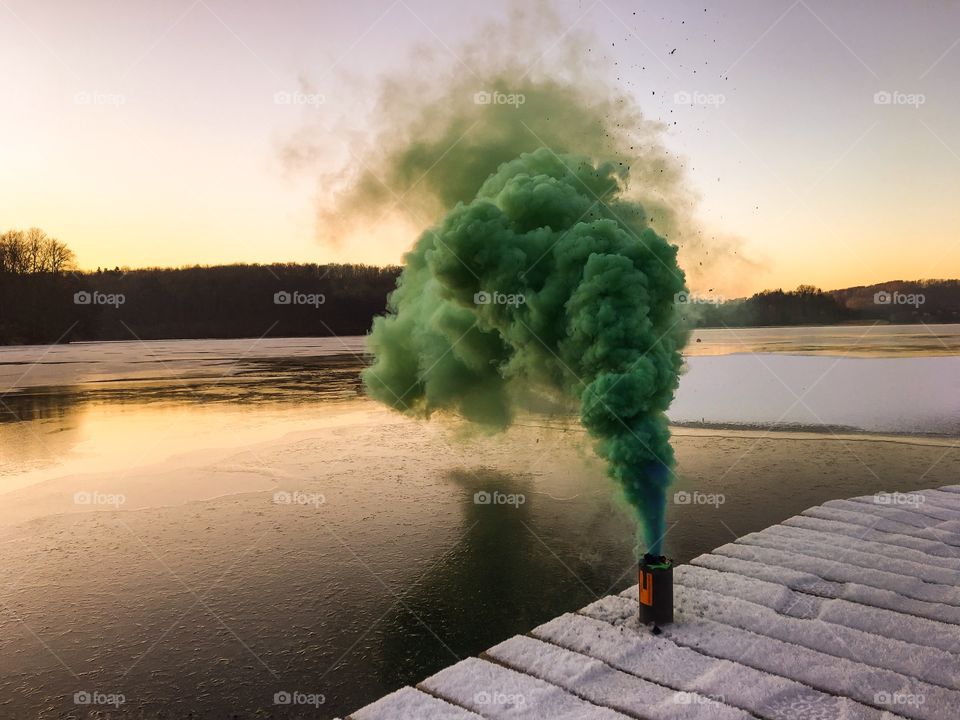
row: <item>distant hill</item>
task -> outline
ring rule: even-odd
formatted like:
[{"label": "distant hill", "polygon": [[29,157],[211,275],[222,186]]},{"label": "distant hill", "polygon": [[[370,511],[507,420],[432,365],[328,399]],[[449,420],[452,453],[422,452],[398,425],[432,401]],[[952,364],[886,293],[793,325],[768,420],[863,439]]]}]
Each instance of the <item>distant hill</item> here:
[{"label": "distant hill", "polygon": [[[176,269],[101,270],[90,272],[51,269],[43,264],[14,266],[0,262],[0,344],[39,344],[85,340],[108,340],[359,335],[367,333],[375,316],[385,312],[387,295],[394,289],[401,268],[343,264],[325,265],[295,264],[201,266]],[[912,323],[960,322],[960,280],[900,281],[828,291],[804,285],[792,291],[770,290],[720,304],[693,294],[681,299],[692,322],[700,327],[802,325],[869,322]]]},{"label": "distant hill", "polygon": [[882,322],[902,324],[917,323],[960,323],[960,280],[932,280],[910,281],[896,280],[888,282],[829,291],[809,286],[801,286],[794,291],[767,290],[746,298],[717,303],[710,297],[691,294],[688,314],[698,327],[786,326],[870,322]]},{"label": "distant hill", "polygon": [[374,316],[385,312],[387,295],[395,286],[400,268],[357,265],[272,264],[80,272],[15,274],[0,272],[0,344],[36,344],[85,340],[107,340],[317,336],[366,334]]},{"label": "distant hill", "polygon": [[885,283],[835,290],[830,293],[845,307],[853,313],[869,319],[886,319],[892,322],[905,323],[922,321],[927,322],[960,322],[960,280],[930,280],[912,281],[896,280]]}]

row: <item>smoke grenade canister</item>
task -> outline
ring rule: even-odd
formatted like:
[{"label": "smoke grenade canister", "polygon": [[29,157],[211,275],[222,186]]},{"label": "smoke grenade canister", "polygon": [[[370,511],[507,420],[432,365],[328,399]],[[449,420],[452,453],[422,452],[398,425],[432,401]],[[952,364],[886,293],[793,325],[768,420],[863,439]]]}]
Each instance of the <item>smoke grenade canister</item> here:
[{"label": "smoke grenade canister", "polygon": [[645,554],[639,564],[639,586],[640,620],[642,624],[666,625],[673,622],[673,561],[663,556],[657,556]]}]

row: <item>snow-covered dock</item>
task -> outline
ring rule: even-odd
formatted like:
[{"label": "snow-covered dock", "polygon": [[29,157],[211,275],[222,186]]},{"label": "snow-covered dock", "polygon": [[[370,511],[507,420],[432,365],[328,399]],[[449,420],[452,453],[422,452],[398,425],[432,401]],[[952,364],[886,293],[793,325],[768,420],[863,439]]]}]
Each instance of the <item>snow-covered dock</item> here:
[{"label": "snow-covered dock", "polygon": [[658,636],[638,625],[637,587],[603,598],[574,613],[566,614],[431,676],[415,687],[406,687],[348,716],[351,720],[594,719],[630,718],[684,720],[800,720],[917,718],[927,720],[960,719],[960,485],[908,495],[882,495],[832,501],[701,556],[675,570],[676,622]]}]

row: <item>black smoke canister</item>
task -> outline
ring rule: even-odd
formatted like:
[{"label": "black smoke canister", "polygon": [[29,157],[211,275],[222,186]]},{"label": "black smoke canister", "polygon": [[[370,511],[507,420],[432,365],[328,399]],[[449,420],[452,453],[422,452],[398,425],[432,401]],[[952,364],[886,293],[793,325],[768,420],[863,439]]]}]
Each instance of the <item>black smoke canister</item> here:
[{"label": "black smoke canister", "polygon": [[656,556],[645,554],[639,564],[639,586],[640,622],[644,624],[665,625],[673,622],[673,561],[663,556]]}]

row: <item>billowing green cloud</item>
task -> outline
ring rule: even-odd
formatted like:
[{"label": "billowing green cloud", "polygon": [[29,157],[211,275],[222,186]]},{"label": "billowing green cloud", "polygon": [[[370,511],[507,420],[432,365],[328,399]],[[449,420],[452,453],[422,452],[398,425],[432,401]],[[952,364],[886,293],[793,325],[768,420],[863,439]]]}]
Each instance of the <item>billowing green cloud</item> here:
[{"label": "billowing green cloud", "polygon": [[685,278],[676,261],[677,249],[651,228],[645,208],[627,197],[629,171],[620,161],[600,161],[541,148],[503,163],[481,183],[474,197],[457,202],[438,224],[425,231],[405,258],[405,267],[389,305],[389,314],[376,320],[368,341],[375,360],[363,375],[370,396],[404,413],[424,418],[437,411],[449,411],[490,429],[505,429],[532,398],[545,396],[578,406],[581,420],[642,522],[646,547],[658,555],[664,528],[665,495],[674,460],[665,412],[678,385],[682,350],[689,333],[676,308],[675,295],[685,290]]}]

